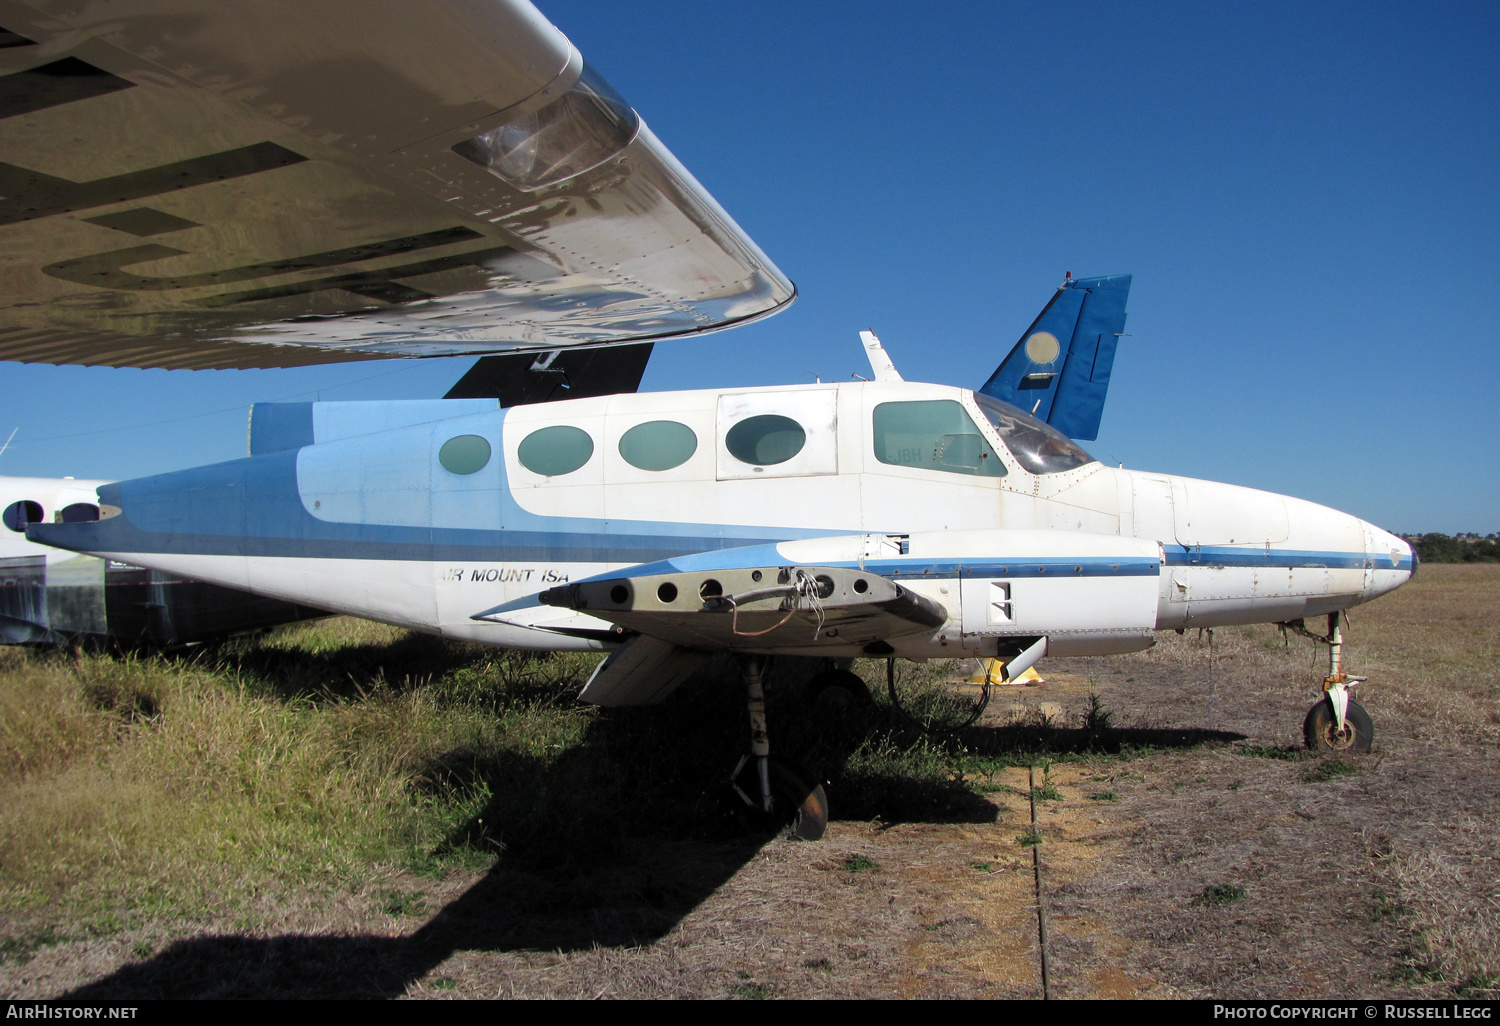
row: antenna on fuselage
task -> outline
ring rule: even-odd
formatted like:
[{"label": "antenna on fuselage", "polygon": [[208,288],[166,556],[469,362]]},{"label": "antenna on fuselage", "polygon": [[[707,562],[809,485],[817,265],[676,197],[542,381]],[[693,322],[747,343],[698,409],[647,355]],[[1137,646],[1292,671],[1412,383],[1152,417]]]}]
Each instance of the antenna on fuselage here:
[{"label": "antenna on fuselage", "polygon": [[876,381],[904,381],[880,341],[872,330],[860,331],[861,341],[866,351]]}]

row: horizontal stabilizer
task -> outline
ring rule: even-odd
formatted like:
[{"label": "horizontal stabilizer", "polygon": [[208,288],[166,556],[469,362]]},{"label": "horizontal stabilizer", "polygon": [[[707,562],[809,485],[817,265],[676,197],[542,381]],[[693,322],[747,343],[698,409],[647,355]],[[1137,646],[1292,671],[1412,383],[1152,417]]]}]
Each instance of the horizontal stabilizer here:
[{"label": "horizontal stabilizer", "polygon": [[1131,274],[1066,281],[979,392],[1022,408],[1074,439],[1096,440],[1118,341],[1124,330]]},{"label": "horizontal stabilizer", "polygon": [[643,634],[632,639],[600,663],[578,696],[582,702],[609,707],[657,704],[696,673],[713,657],[711,653],[687,650]]}]

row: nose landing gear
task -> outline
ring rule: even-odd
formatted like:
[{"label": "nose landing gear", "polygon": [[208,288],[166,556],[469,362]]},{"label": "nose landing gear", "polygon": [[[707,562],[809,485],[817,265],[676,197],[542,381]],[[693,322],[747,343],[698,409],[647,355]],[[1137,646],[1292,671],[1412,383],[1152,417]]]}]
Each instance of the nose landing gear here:
[{"label": "nose landing gear", "polygon": [[1355,701],[1348,700],[1343,724],[1340,728],[1333,715],[1330,699],[1317,702],[1310,708],[1304,721],[1304,737],[1307,748],[1313,752],[1365,753],[1370,750],[1373,736],[1372,720],[1367,711]]},{"label": "nose landing gear", "polygon": [[1341,612],[1336,611],[1328,614],[1329,633],[1326,637],[1313,634],[1299,621],[1281,625],[1304,636],[1328,645],[1330,654],[1329,673],[1323,680],[1324,698],[1309,709],[1304,721],[1304,739],[1308,749],[1317,752],[1332,752],[1360,754],[1370,752],[1373,739],[1373,724],[1368,712],[1350,697],[1350,689],[1365,681],[1365,677],[1344,673],[1342,650]]}]

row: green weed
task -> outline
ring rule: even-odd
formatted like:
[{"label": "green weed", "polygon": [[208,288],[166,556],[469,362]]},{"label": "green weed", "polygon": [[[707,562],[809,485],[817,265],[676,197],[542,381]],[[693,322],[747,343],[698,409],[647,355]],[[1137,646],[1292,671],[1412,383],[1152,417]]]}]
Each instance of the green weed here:
[{"label": "green weed", "polygon": [[418,892],[408,892],[392,889],[383,893],[380,903],[380,908],[386,915],[395,917],[420,915],[425,909],[425,896]]},{"label": "green weed", "polygon": [[1237,754],[1249,757],[1262,758],[1281,761],[1304,761],[1311,757],[1306,749],[1294,746],[1281,746],[1265,744],[1258,745],[1236,745],[1231,750]]},{"label": "green weed", "polygon": [[1304,776],[1310,782],[1322,782],[1346,776],[1357,775],[1359,771],[1358,765],[1351,761],[1337,757],[1330,757],[1321,760],[1309,767]]},{"label": "green weed", "polygon": [[1009,793],[1015,793],[1015,788],[1006,784],[990,780],[971,781],[968,786],[971,790],[978,794]]},{"label": "green weed", "polygon": [[1243,898],[1245,894],[1244,888],[1236,885],[1224,884],[1213,884],[1205,887],[1193,900],[1193,905],[1219,906],[1233,903]]},{"label": "green weed", "polygon": [[21,963],[29,961],[33,954],[43,948],[54,946],[71,939],[50,926],[46,926],[39,929],[27,932],[19,936],[0,939],[0,962],[10,961]]},{"label": "green weed", "polygon": [[845,871],[851,873],[857,873],[875,870],[879,868],[878,862],[862,854],[857,853],[846,857],[842,864]]},{"label": "green weed", "polygon": [[[89,934],[115,934],[145,911],[184,914],[256,906],[265,891],[358,886],[372,866],[407,867],[433,875],[486,866],[511,840],[535,835],[513,829],[538,804],[567,817],[578,811],[552,799],[549,786],[566,790],[574,784],[556,765],[583,741],[597,714],[558,697],[581,684],[597,658],[528,656],[445,642],[359,621],[335,620],[294,626],[258,639],[241,639],[185,657],[48,652],[13,652],[0,679],[0,884],[0,908],[9,911],[57,902],[66,918],[81,917]],[[403,900],[394,914],[412,914],[417,906]]]},{"label": "green weed", "polygon": [[1114,715],[1103,707],[1102,700],[1097,692],[1091,691],[1088,697],[1088,707],[1085,714],[1085,728],[1093,733],[1100,733],[1111,728]]},{"label": "green weed", "polygon": [[1378,920],[1396,919],[1405,914],[1407,910],[1401,901],[1383,892],[1376,892],[1373,897],[1372,904],[1372,917]]},{"label": "green weed", "polygon": [[1044,783],[1040,786],[1032,786],[1031,793],[1032,799],[1038,801],[1060,801],[1064,800],[1062,795],[1048,777],[1044,777]]}]

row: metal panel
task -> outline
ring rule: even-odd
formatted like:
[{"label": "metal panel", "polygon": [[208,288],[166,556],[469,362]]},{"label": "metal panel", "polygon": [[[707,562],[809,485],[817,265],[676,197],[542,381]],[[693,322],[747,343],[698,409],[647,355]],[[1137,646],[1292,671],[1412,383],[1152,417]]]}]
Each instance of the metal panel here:
[{"label": "metal panel", "polygon": [[[829,388],[731,393],[720,395],[717,428],[717,479],[723,481],[838,474],[837,432],[837,390]],[[785,461],[767,465],[755,465],[741,461],[731,454],[725,440],[735,427],[752,418],[767,415],[785,417],[795,421],[805,433],[805,442],[797,453]]]}]

